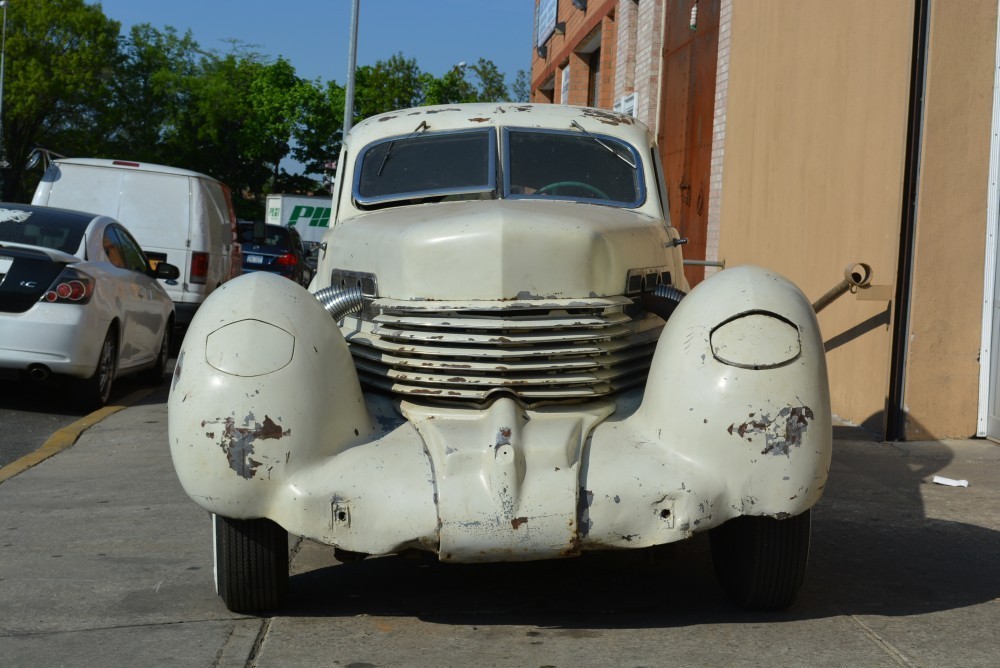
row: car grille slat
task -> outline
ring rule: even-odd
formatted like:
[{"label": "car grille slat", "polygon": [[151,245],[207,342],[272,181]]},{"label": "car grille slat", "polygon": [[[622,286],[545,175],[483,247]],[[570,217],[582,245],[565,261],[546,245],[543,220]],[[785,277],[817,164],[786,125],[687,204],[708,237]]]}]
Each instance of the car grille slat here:
[{"label": "car grille slat", "polygon": [[620,298],[592,300],[483,302],[437,308],[434,302],[396,302],[376,299],[369,307],[370,319],[346,317],[341,328],[348,342],[363,384],[399,395],[482,402],[498,391],[516,394],[528,403],[558,400],[581,400],[608,394],[644,383],[663,321],[646,313],[634,319],[624,311],[631,301]]}]

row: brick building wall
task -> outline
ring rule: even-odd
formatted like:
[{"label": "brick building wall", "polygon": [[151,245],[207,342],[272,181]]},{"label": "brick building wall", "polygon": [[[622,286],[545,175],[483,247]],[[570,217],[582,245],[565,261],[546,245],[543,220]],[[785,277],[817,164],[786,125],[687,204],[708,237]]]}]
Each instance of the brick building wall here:
[{"label": "brick building wall", "polygon": [[[719,248],[721,213],[721,200],[726,121],[726,108],[728,89],[729,61],[731,42],[732,0],[721,0],[720,11],[718,54],[711,162],[710,190],[708,212],[708,225],[706,241],[706,261],[719,261]],[[719,267],[706,267],[705,272],[706,277],[719,271]]]}]

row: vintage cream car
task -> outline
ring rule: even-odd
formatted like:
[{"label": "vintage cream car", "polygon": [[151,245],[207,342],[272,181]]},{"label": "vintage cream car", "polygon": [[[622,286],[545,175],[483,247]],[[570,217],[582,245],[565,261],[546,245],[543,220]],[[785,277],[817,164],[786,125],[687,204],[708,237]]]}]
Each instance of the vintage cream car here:
[{"label": "vintage cream car", "polygon": [[169,440],[175,468],[186,493],[213,516],[217,590],[232,611],[257,611],[279,606],[288,584],[287,532],[333,546],[341,558],[426,550],[451,563],[569,558],[590,550],[633,549],[671,543],[708,530],[719,581],[740,606],[776,609],[790,605],[803,581],[810,536],[810,509],[822,495],[831,457],[831,423],[824,351],[814,312],[804,294],[782,277],[753,265],[726,269],[687,292],[679,233],[670,225],[662,170],[650,131],[631,117],[594,109],[555,105],[480,104],[416,108],[376,116],[357,125],[344,140],[331,221],[310,290],[262,272],[226,282],[198,311],[180,351],[169,401]]}]

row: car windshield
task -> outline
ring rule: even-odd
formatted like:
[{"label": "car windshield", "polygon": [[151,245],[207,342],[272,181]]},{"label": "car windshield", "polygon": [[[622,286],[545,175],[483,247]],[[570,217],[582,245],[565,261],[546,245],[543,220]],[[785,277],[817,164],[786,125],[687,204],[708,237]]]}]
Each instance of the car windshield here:
[{"label": "car windshield", "polygon": [[496,134],[492,129],[468,131],[431,133],[418,128],[409,135],[383,140],[366,146],[357,162],[354,192],[355,200],[363,206],[410,201],[440,201],[497,196],[497,173],[504,173],[503,197],[517,198],[560,199],[629,207],[641,206],[645,196],[639,156],[631,146],[609,136],[593,134],[581,128],[564,130],[509,129],[503,133],[503,167],[497,167]]},{"label": "car windshield", "polygon": [[[290,236],[288,229],[282,226],[274,225],[266,225],[263,239],[259,241],[261,245],[272,246],[281,249],[287,249],[291,247]],[[253,224],[239,224],[240,241],[245,244],[255,244]]]},{"label": "car windshield", "polygon": [[79,250],[87,226],[92,218],[56,210],[51,211],[18,209],[0,207],[0,242],[9,242],[39,246],[57,250],[73,255]]},{"label": "car windshield", "polygon": [[355,193],[356,199],[363,204],[373,204],[384,201],[419,198],[456,196],[489,193],[495,190],[495,134],[491,129],[465,132],[451,132],[427,134],[413,134],[380,142],[368,147],[358,162]]},{"label": "car windshield", "polygon": [[505,150],[505,197],[556,198],[632,207],[641,205],[644,197],[638,157],[630,146],[610,137],[595,135],[585,131],[545,131],[511,130],[506,133]]}]

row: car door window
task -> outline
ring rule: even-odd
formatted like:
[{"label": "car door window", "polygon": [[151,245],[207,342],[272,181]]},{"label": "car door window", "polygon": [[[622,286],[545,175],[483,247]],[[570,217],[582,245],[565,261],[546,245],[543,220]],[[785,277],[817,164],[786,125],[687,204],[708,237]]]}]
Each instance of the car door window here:
[{"label": "car door window", "polygon": [[115,266],[121,268],[127,268],[125,257],[120,246],[118,237],[113,227],[108,227],[104,229],[103,242],[103,247],[109,261]]},{"label": "car door window", "polygon": [[148,263],[143,253],[138,245],[127,231],[120,227],[108,228],[112,229],[117,241],[117,245],[120,250],[125,265],[118,265],[136,272],[145,273],[148,269]]}]

